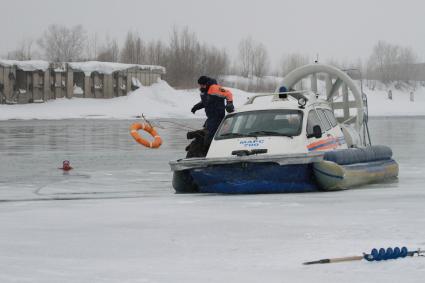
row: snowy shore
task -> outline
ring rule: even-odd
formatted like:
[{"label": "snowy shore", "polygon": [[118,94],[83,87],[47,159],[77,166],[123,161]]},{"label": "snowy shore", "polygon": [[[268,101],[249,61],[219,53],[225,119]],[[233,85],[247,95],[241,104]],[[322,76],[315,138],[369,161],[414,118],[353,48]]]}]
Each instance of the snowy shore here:
[{"label": "snowy shore", "polygon": [[[89,118],[127,119],[142,115],[151,118],[204,118],[204,111],[198,111],[194,116],[190,111],[191,107],[199,101],[199,93],[197,89],[187,90],[177,90],[172,88],[163,80],[149,87],[142,87],[127,96],[105,100],[76,98],[70,99],[59,99],[40,104],[8,105],[0,105],[0,120],[23,119],[64,119]],[[370,116],[425,116],[425,87],[420,87],[415,92],[415,102],[410,101],[409,91],[392,90],[393,99],[389,100],[385,89],[372,91],[365,89],[368,96]],[[237,89],[231,89],[233,93],[236,107],[241,105],[253,94]]]}]

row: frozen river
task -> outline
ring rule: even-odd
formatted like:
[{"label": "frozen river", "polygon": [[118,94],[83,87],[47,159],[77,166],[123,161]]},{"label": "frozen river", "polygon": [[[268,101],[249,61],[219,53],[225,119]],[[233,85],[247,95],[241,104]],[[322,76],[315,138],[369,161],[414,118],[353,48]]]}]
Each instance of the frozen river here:
[{"label": "frozen river", "polygon": [[[163,146],[156,150],[143,148],[132,140],[128,128],[133,121],[124,120],[0,121],[0,282],[362,282],[424,282],[425,258],[412,258],[378,263],[358,262],[303,267],[302,261],[359,254],[372,248],[405,245],[412,249],[425,247],[425,170],[424,166],[425,118],[374,118],[370,122],[373,143],[390,145],[400,166],[400,176],[397,182],[373,185],[354,190],[323,193],[261,195],[177,195],[173,192],[168,160],[183,157],[187,142],[184,131],[174,124],[162,122],[159,131],[164,140]],[[66,174],[57,169],[66,158],[75,169]],[[175,122],[197,128],[203,122],[199,120],[180,120]]]},{"label": "frozen river", "polygon": [[[0,122],[0,154],[1,158],[0,169],[1,174],[0,183],[0,200],[56,199],[133,197],[169,195],[172,191],[170,179],[171,173],[168,164],[169,159],[181,158],[187,143],[185,130],[176,129],[188,124],[196,128],[202,121],[194,120],[174,122],[169,120],[160,120],[159,125],[166,129],[158,129],[165,142],[160,149],[154,150],[145,148],[136,143],[129,133],[129,127],[135,121],[123,120],[76,120],[48,121],[16,121]],[[71,166],[76,169],[66,174],[56,168],[62,166],[62,160],[71,160]]]}]

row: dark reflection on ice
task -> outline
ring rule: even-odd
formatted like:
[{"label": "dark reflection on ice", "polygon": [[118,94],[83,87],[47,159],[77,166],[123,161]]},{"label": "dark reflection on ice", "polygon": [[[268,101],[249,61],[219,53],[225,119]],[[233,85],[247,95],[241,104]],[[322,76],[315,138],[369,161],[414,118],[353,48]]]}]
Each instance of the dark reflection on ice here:
[{"label": "dark reflection on ice", "polygon": [[[160,149],[153,150],[142,147],[133,140],[129,133],[129,126],[137,120],[99,120],[93,119],[85,120],[76,120],[46,121],[41,120],[23,121],[0,121],[0,200],[14,200],[48,198],[69,198],[128,197],[169,195],[174,193],[171,184],[171,174],[168,164],[168,160],[184,157],[184,149],[187,144],[186,135],[187,128],[196,129],[202,125],[203,120],[162,120],[154,121],[164,142]],[[422,166],[425,155],[422,146],[425,142],[425,118],[374,118],[369,121],[373,144],[386,144],[392,147],[395,158],[400,164],[400,181],[387,184],[372,185],[367,188],[399,188],[405,190],[418,187],[425,179]],[[75,169],[65,174],[58,168],[66,158]]]}]

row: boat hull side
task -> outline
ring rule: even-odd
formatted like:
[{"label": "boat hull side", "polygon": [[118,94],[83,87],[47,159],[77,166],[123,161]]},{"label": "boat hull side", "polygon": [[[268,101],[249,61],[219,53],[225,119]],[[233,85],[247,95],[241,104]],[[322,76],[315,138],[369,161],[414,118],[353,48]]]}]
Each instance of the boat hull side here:
[{"label": "boat hull side", "polygon": [[310,192],[318,190],[312,174],[312,164],[300,164],[280,165],[276,163],[243,163],[228,164],[203,168],[192,169],[190,173],[194,181],[198,186],[200,192],[207,193],[251,194],[264,193],[289,193]]},{"label": "boat hull side", "polygon": [[346,189],[366,184],[378,182],[398,177],[399,168],[397,163],[393,159],[389,159],[385,160],[364,163],[360,163],[348,165],[340,165],[331,161],[323,161],[314,163],[313,168],[315,177],[320,188],[327,191]]}]

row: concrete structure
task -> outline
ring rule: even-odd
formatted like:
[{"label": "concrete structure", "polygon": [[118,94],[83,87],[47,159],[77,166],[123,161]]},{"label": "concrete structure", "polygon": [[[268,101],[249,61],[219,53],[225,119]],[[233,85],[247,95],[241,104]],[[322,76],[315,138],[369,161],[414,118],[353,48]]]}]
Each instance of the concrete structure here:
[{"label": "concrete structure", "polygon": [[11,66],[2,66],[0,69],[0,104],[11,103],[14,99],[14,89],[16,78],[16,68],[15,68]]},{"label": "concrete structure", "polygon": [[66,96],[65,85],[66,87],[66,64],[58,63],[54,63],[50,65],[51,83],[51,94],[50,99],[62,98]]},{"label": "concrete structure", "polygon": [[126,95],[131,91],[136,89],[143,85],[148,86],[158,81],[165,73],[165,68],[159,66],[98,62],[94,61],[86,62],[62,63],[51,63],[43,61],[24,61],[0,60],[0,104],[7,104],[43,102],[50,99],[79,97],[80,98],[112,98]]},{"label": "concrete structure", "polygon": [[27,103],[38,102],[43,102],[46,95],[49,95],[49,83],[50,79],[49,68],[49,63],[42,61],[24,61],[0,60],[0,103],[5,104]]},{"label": "concrete structure", "polygon": [[125,64],[90,61],[86,62],[68,63],[68,73],[73,73],[73,81],[74,91],[73,96],[89,98],[112,98],[126,95],[127,93],[136,89],[143,85],[148,86],[158,81],[165,73],[165,68],[158,66]]}]

